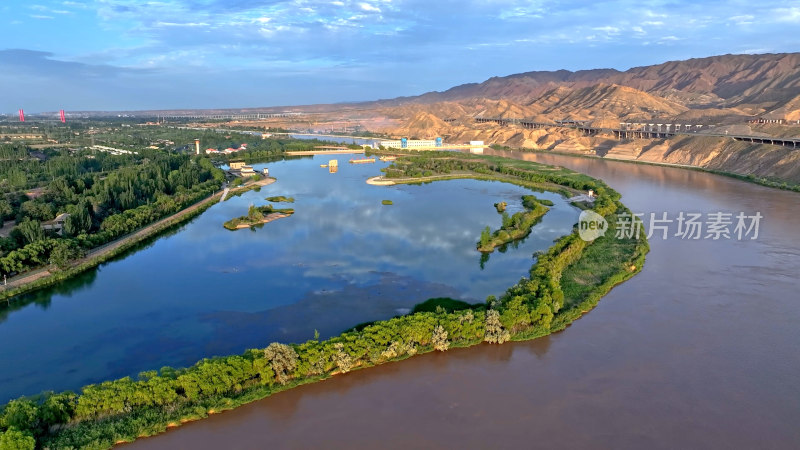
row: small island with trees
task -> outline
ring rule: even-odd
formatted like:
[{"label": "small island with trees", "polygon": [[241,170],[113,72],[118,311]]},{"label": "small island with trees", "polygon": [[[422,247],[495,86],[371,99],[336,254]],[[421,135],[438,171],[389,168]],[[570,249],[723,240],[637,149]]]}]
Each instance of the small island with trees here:
[{"label": "small island with trees", "polygon": [[549,210],[548,206],[553,206],[552,202],[548,200],[541,200],[532,195],[524,195],[522,198],[522,203],[526,210],[510,215],[505,211],[505,202],[495,205],[499,213],[501,209],[498,205],[502,205],[502,225],[501,228],[492,233],[488,225],[482,232],[477,247],[480,252],[487,253],[493,252],[495,248],[526,237],[531,231],[533,227]]},{"label": "small island with trees", "polygon": [[283,203],[294,203],[295,201],[296,200],[292,197],[278,196],[271,196],[273,197],[268,197],[264,200],[270,201],[268,202]]},{"label": "small island with trees", "polygon": [[283,209],[277,209],[270,204],[263,206],[258,206],[250,205],[247,215],[232,219],[222,224],[226,229],[233,230],[248,228],[263,224],[282,218],[288,217],[294,213],[294,209],[289,208]]}]

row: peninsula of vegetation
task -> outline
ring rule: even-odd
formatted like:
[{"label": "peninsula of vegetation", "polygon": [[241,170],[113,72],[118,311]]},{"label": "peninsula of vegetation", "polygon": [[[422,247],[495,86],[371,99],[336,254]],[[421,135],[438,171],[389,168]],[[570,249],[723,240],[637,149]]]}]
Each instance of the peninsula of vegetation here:
[{"label": "peninsula of vegetation", "polygon": [[[592,189],[597,195],[593,210],[607,219],[610,228],[606,235],[591,242],[582,241],[574,230],[538,256],[528,275],[497,298],[491,296],[483,303],[472,305],[444,298],[423,303],[410,314],[359,326],[324,341],[316,339],[296,344],[275,343],[237,355],[205,359],[186,369],[168,368],[87,386],[77,392],[50,393],[11,401],[0,412],[1,437],[45,448],[102,448],[159,433],[179,424],[239,406],[301,384],[318,381],[335,375],[423,353],[486,343],[501,344],[510,340],[531,339],[559,331],[591,309],[614,286],[640,271],[649,247],[642,232],[632,237],[614,237],[619,215],[631,212],[620,203],[620,195],[600,181],[565,169],[528,162],[481,156],[433,152],[420,156],[403,156],[387,169],[382,184],[414,183],[462,178],[508,182],[535,190],[549,190],[569,196]],[[530,204],[532,210],[546,206]],[[626,226],[640,226],[640,221]]]},{"label": "peninsula of vegetation", "polygon": [[[526,237],[531,231],[534,225],[549,211],[548,207],[544,205],[544,202],[549,202],[551,207],[553,203],[546,200],[540,200],[532,195],[526,195],[522,197],[523,206],[527,209],[523,212],[518,212],[510,216],[505,210],[505,206],[503,206],[501,228],[492,233],[488,225],[482,232],[477,247],[480,252],[487,253],[493,252],[495,248]],[[496,209],[500,210],[496,203]]]},{"label": "peninsula of vegetation", "polygon": [[232,219],[222,224],[226,229],[233,230],[253,227],[258,225],[263,224],[282,218],[288,217],[294,213],[294,209],[289,208],[285,209],[276,209],[270,204],[263,206],[258,206],[250,205],[247,215]]}]

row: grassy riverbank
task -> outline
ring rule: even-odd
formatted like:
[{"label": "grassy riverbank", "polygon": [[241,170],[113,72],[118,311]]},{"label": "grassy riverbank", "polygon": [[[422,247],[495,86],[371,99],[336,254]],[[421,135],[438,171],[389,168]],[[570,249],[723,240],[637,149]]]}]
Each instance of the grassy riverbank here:
[{"label": "grassy riverbank", "polygon": [[[276,392],[343,373],[436,350],[533,338],[562,329],[591,308],[614,286],[640,270],[648,249],[644,236],[620,244],[612,234],[590,243],[581,240],[574,230],[536,258],[528,275],[498,298],[489,297],[483,304],[467,305],[445,299],[427,302],[410,314],[358,327],[324,341],[315,340],[289,345],[275,343],[237,355],[205,359],[186,369],[165,368],[140,374],[137,379],[125,378],[84,387],[79,394],[63,393],[11,401],[0,415],[0,426],[5,430],[13,428],[35,437],[39,446],[51,448],[106,448],[118,443],[162,432],[174,426],[266,397]],[[391,169],[396,183],[419,182],[424,179],[406,176],[408,172],[425,173],[424,181],[458,178],[473,178],[514,183],[536,190],[551,190],[567,195],[592,188],[597,194],[594,210],[615,224],[617,214],[627,211],[619,201],[619,194],[600,181],[574,172],[533,163],[445,153],[432,153],[425,156],[402,158]]]}]

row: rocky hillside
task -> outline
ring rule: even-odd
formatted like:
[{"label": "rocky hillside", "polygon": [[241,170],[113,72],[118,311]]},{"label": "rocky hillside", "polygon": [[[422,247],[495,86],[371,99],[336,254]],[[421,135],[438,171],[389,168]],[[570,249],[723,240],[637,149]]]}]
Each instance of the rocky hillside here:
[{"label": "rocky hillside", "polygon": [[432,92],[416,97],[401,98],[395,101],[430,103],[444,101],[454,101],[472,98],[503,99],[527,105],[557,87],[584,88],[601,84],[627,86],[690,108],[703,107],[738,107],[750,114],[764,114],[785,106],[788,102],[800,95],[800,53],[788,54],[728,55],[669,62],[652,66],[636,67],[623,72],[612,69],[605,69],[571,72],[566,70],[529,72],[502,77],[493,77],[483,82],[458,86],[442,92]]}]

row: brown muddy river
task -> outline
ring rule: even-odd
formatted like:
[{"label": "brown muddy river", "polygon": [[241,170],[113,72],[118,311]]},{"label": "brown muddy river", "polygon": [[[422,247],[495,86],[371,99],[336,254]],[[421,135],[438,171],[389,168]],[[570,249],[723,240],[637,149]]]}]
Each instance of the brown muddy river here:
[{"label": "brown muddy river", "polygon": [[132,449],[391,448],[591,448],[595,449],[706,448],[800,448],[800,205],[800,196],[701,172],[564,156],[504,153],[509,156],[565,166],[602,179],[623,194],[623,202],[636,213],[665,212],[673,219],[680,212],[762,213],[758,240],[690,240],[653,238],[644,271],[606,296],[597,308],[560,333],[539,340],[495,346],[487,345],[433,354],[348,374],[294,390],[125,446]]}]

